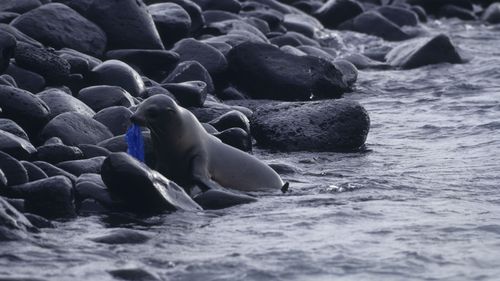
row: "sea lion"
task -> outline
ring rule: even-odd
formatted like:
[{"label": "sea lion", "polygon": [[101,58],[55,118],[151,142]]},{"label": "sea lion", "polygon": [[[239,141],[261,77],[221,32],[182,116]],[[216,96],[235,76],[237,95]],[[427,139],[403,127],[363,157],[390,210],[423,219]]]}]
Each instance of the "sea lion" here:
[{"label": "sea lion", "polygon": [[174,100],[165,95],[155,95],[143,101],[131,117],[131,121],[140,126],[145,126],[150,129],[154,151],[157,159],[156,170],[171,180],[184,187],[198,186],[205,191],[222,187],[243,191],[278,190],[285,185],[278,174],[267,165],[251,155],[225,144],[215,137],[209,134],[191,112],[177,105]]}]

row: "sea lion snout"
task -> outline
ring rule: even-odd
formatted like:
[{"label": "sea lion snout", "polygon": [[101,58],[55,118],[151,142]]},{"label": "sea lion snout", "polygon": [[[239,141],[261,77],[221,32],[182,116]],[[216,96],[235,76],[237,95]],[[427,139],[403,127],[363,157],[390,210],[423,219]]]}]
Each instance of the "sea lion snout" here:
[{"label": "sea lion snout", "polygon": [[141,126],[145,126],[146,125],[146,121],[144,117],[140,116],[136,113],[135,113],[130,117],[130,121],[134,124]]}]

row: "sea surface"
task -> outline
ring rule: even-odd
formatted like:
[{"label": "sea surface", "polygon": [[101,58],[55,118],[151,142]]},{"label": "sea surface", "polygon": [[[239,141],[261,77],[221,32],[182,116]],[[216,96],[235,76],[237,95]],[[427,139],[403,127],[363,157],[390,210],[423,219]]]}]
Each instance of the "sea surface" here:
[{"label": "sea surface", "polygon": [[[10,242],[0,244],[0,276],[12,278],[28,277],[46,280],[115,280],[109,272],[121,269],[134,269],[136,274],[151,274],[161,280],[452,280],[500,280],[500,28],[461,21],[432,21],[424,27],[429,34],[446,33],[470,56],[470,62],[458,65],[442,64],[410,70],[376,70],[360,71],[356,89],[345,98],[359,101],[370,112],[371,128],[364,151],[355,153],[312,153],[304,152],[284,153],[258,149],[253,153],[268,163],[282,163],[295,168],[297,172],[282,175],[284,179],[291,182],[292,193],[259,194],[260,200],[256,203],[223,210],[194,213],[179,212],[146,219],[115,216],[91,216],[57,224],[57,228],[44,230],[30,242]],[[130,228],[142,231],[153,238],[140,244],[109,245],[97,243],[90,240],[120,228]],[[349,47],[359,50],[378,41],[366,36],[342,38]]]}]

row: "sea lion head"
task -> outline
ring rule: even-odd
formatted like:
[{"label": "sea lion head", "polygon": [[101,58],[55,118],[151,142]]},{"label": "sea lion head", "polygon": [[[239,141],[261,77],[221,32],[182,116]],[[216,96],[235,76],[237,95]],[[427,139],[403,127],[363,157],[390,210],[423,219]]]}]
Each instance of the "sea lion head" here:
[{"label": "sea lion head", "polygon": [[165,95],[155,95],[144,100],[138,107],[135,113],[130,118],[131,122],[137,125],[147,127],[151,130],[152,136],[161,137],[181,125],[180,108],[173,99]]}]

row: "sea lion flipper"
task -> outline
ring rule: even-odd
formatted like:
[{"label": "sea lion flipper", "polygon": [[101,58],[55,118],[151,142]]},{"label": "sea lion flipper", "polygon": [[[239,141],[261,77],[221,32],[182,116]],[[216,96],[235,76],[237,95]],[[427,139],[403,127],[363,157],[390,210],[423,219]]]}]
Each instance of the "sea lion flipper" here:
[{"label": "sea lion flipper", "polygon": [[202,155],[196,155],[191,161],[191,167],[192,179],[193,183],[199,187],[203,192],[213,189],[220,189],[221,187],[215,182],[210,179],[209,173],[207,169],[207,163],[208,159]]}]

